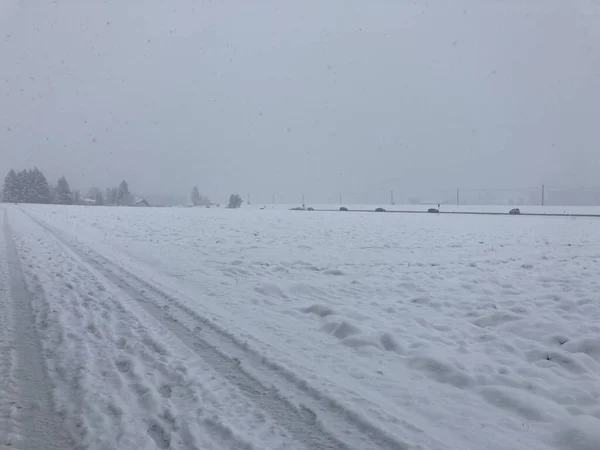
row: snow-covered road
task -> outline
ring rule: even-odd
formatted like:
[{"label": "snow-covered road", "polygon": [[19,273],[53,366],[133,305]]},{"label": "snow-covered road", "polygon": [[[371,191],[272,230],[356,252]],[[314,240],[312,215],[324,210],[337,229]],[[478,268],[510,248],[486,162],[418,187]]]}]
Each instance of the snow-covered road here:
[{"label": "snow-covered road", "polygon": [[0,240],[1,354],[1,444],[8,448],[171,449],[531,449],[597,450],[600,446],[600,265],[599,222],[591,219],[488,217],[309,214],[284,211],[230,211],[195,209],[144,209],[35,206],[7,206]]},{"label": "snow-covered road", "polygon": [[3,300],[0,306],[0,333],[1,338],[0,389],[2,396],[0,407],[1,414],[0,433],[3,439],[2,444],[11,448],[60,450],[73,447],[53,408],[51,383],[48,379],[35,317],[32,307],[32,294],[25,283],[22,268],[5,212],[0,220],[2,227],[3,237],[0,241],[0,254],[7,257],[0,258],[0,294]]}]

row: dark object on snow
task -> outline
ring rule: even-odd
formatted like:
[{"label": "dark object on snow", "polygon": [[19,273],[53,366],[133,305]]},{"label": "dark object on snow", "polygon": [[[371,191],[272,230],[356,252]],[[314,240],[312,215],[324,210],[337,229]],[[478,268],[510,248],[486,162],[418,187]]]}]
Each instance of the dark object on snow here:
[{"label": "dark object on snow", "polygon": [[340,211],[348,211],[348,208],[344,207],[340,207],[339,210]]},{"label": "dark object on snow", "polygon": [[429,208],[427,212],[430,213],[439,213],[439,209],[433,208]]},{"label": "dark object on snow", "polygon": [[385,212],[387,211],[383,208],[378,208],[374,211],[379,212]]},{"label": "dark object on snow", "polygon": [[309,211],[314,211],[314,208],[312,207],[310,207],[306,210]]},{"label": "dark object on snow", "polygon": [[511,215],[520,215],[521,213],[519,208],[514,208],[509,211],[510,216]]}]

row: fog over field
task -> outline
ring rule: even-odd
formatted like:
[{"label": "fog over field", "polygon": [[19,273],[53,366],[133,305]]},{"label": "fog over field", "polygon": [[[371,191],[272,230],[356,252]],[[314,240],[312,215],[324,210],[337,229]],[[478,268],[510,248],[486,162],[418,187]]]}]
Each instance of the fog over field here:
[{"label": "fog over field", "polygon": [[222,201],[233,191],[251,195],[257,202],[268,202],[276,192],[277,202],[297,202],[302,191],[314,202],[324,203],[344,192],[353,202],[378,203],[394,187],[402,200],[413,194],[429,198],[431,190],[462,188],[522,188],[542,185],[576,187],[597,185],[600,162],[598,119],[600,115],[600,25],[598,1],[586,0],[471,0],[415,2],[342,0],[289,2],[200,1],[192,0],[129,2],[32,1],[5,0],[0,7],[0,53],[4,61],[0,74],[0,169],[38,167],[54,180],[63,175],[77,188],[114,186],[125,178],[139,194],[172,193],[188,196],[193,184],[210,197]]}]

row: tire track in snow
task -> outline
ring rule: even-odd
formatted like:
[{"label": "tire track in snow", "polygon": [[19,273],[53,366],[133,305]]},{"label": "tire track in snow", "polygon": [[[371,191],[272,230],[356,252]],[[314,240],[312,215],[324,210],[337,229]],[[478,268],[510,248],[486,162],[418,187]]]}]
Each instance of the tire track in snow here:
[{"label": "tire track in snow", "polygon": [[[414,447],[389,435],[364,419],[358,414],[313,388],[290,371],[263,357],[232,335],[209,320],[183,305],[176,298],[137,276],[90,249],[68,239],[59,231],[24,212],[34,221],[139,304],[221,375],[228,380],[293,436],[312,450],[325,449],[349,450],[353,449],[408,450]],[[297,399],[298,406],[294,405],[290,398]]]},{"label": "tire track in snow", "polygon": [[[32,292],[37,322],[47,326],[39,329],[47,359],[49,378],[55,382],[55,402],[79,449],[113,450],[118,449],[239,450],[286,449],[309,450],[296,442],[226,380],[221,377],[162,324],[157,327],[153,317],[134,300],[126,296],[63,243],[27,217],[17,223],[22,227],[14,237],[22,256],[24,274]],[[52,269],[44,269],[47,259],[52,259]],[[37,299],[38,288],[45,297]]]},{"label": "tire track in snow", "polygon": [[[8,448],[12,443],[13,439],[11,435],[12,431],[12,422],[14,400],[16,396],[14,392],[14,385],[11,381],[14,364],[13,352],[14,354],[13,332],[12,315],[10,297],[9,278],[5,243],[3,231],[0,231],[0,392],[2,395],[0,398],[0,448]],[[0,217],[0,230],[4,229],[4,223],[5,217],[3,213]]]},{"label": "tire track in snow", "polygon": [[53,406],[52,387],[48,379],[42,349],[37,330],[32,305],[32,297],[25,282],[20,260],[8,221],[8,215],[5,209],[4,216],[3,232],[10,290],[7,302],[12,313],[12,332],[7,337],[12,340],[12,362],[9,376],[14,386],[12,390],[14,396],[10,403],[10,417],[8,423],[7,440],[0,442],[6,448],[22,450],[67,450],[75,447],[57,419],[58,415]]}]

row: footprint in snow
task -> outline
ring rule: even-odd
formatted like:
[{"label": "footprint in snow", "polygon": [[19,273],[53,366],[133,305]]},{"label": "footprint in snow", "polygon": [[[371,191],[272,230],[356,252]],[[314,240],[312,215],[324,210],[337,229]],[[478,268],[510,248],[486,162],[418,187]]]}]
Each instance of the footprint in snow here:
[{"label": "footprint in snow", "polygon": [[126,339],[122,338],[119,338],[116,343],[116,347],[121,350],[124,349],[127,343]]},{"label": "footprint in snow", "polygon": [[159,388],[159,392],[163,398],[170,398],[172,394],[172,390],[171,386],[167,385],[164,385]]},{"label": "footprint in snow", "polygon": [[123,359],[125,360],[120,360],[115,362],[115,364],[120,373],[128,373],[131,369],[131,361],[127,359]]},{"label": "footprint in snow", "polygon": [[161,424],[156,421],[152,421],[149,425],[147,432],[150,437],[156,442],[157,448],[162,449],[170,449],[171,439],[170,433],[167,432]]}]

